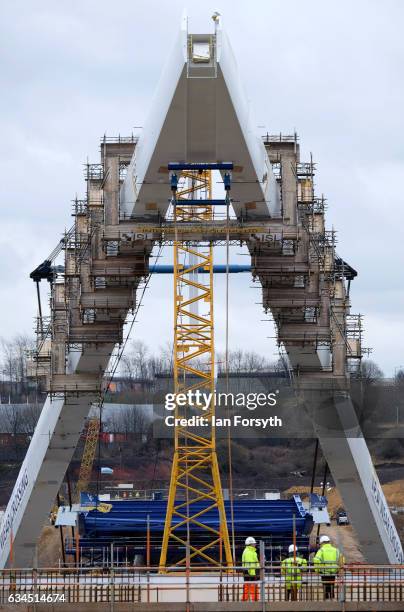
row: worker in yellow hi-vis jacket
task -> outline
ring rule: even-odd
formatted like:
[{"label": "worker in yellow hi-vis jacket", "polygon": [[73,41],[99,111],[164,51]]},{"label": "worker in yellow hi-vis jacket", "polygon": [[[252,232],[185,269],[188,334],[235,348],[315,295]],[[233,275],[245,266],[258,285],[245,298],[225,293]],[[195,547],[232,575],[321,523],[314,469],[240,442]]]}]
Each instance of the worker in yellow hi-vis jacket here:
[{"label": "worker in yellow hi-vis jacket", "polygon": [[336,576],[344,563],[344,558],[341,552],[331,544],[330,538],[326,535],[322,535],[320,538],[320,547],[314,558],[315,571],[320,574],[323,583],[324,597],[326,599],[334,599],[335,583]]},{"label": "worker in yellow hi-vis jacket", "polygon": [[282,561],[281,566],[281,572],[285,579],[285,597],[288,602],[289,599],[295,602],[298,598],[298,592],[301,588],[302,584],[302,574],[307,568],[307,560],[297,554],[297,547],[291,543],[288,550],[289,556]]},{"label": "worker in yellow hi-vis jacket", "polygon": [[245,541],[245,548],[242,557],[242,565],[244,573],[244,583],[242,600],[245,601],[259,601],[258,586],[258,577],[257,573],[259,566],[259,562],[256,547],[256,540],[252,537],[247,537]]}]

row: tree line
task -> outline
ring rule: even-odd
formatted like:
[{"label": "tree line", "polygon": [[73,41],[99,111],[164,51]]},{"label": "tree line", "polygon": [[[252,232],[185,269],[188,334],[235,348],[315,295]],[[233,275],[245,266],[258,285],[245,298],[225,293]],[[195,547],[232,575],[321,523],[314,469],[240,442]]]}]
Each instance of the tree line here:
[{"label": "tree line", "polygon": [[[120,376],[130,382],[153,380],[160,375],[169,375],[173,373],[173,351],[171,343],[161,347],[158,355],[153,354],[145,343],[141,341],[132,341],[129,345],[128,349],[121,357],[119,371]],[[254,351],[237,348],[228,352],[227,361],[225,352],[216,352],[216,363],[218,375],[222,374],[227,370],[233,374],[242,373],[256,373],[268,371],[285,371],[287,367],[285,360],[280,358],[274,362]],[[208,359],[194,359],[193,366],[203,369],[208,365]]]},{"label": "tree line", "polygon": [[[26,334],[18,334],[9,339],[0,337],[0,397],[1,403],[32,403],[43,401],[43,381],[37,381],[27,376],[27,362],[29,354],[35,347],[34,338]],[[173,375],[173,354],[172,345],[168,343],[155,354],[143,341],[133,340],[128,345],[121,358],[117,373],[130,389],[137,381],[152,381],[162,375]],[[237,348],[229,351],[227,356],[222,352],[216,352],[216,365],[218,374],[223,375],[227,368],[231,374],[252,373],[257,373],[269,371],[286,373],[289,369],[285,358],[281,357],[276,361],[271,361],[265,356],[251,350]],[[379,366],[372,360],[363,360],[355,376],[368,385],[383,378],[383,373]],[[394,383],[399,386],[404,386],[404,369],[398,369],[395,374]],[[202,369],[207,365],[206,360],[201,359],[194,364]]]}]

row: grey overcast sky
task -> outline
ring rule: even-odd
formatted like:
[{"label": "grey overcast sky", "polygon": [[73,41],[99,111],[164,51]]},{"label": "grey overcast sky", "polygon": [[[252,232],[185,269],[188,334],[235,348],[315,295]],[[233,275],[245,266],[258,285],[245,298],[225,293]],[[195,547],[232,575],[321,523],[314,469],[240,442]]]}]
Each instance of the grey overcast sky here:
[{"label": "grey overcast sky", "polygon": [[[304,158],[312,151],[318,166],[316,189],[328,198],[327,225],[338,230],[338,252],[360,272],[352,287],[352,312],[365,313],[365,345],[373,347],[373,356],[388,376],[404,362],[403,274],[404,264],[403,198],[404,56],[404,2],[400,0],[305,0],[238,0],[194,3],[182,0],[60,1],[2,0],[0,11],[1,86],[0,108],[1,219],[0,248],[0,336],[7,337],[20,331],[31,332],[36,311],[34,288],[27,275],[52,250],[65,228],[71,226],[71,198],[84,194],[83,162],[98,162],[100,135],[128,134],[143,123],[167,53],[178,30],[183,7],[187,8],[191,31],[210,31],[213,10],[221,12],[258,125],[271,132],[298,132]],[[260,311],[258,290],[249,290],[250,280],[238,277],[231,281],[231,344],[274,355],[271,326]],[[153,278],[133,334],[156,348],[171,338],[172,315],[170,279]],[[223,282],[218,278],[217,328],[223,329]],[[219,349],[224,338],[218,333]]]}]

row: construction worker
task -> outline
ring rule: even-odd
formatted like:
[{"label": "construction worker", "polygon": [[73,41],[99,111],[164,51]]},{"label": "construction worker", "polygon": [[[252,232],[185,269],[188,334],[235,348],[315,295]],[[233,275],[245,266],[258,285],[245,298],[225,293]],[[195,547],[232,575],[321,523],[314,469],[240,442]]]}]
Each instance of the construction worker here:
[{"label": "construction worker", "polygon": [[286,600],[296,601],[298,598],[298,592],[302,585],[302,572],[307,569],[307,560],[297,555],[298,548],[295,545],[291,544],[288,549],[289,556],[282,561],[281,566],[281,573],[285,578],[285,596]]},{"label": "construction worker", "polygon": [[325,599],[334,599],[335,582],[336,576],[344,562],[344,559],[338,548],[334,547],[331,543],[329,536],[323,534],[320,538],[320,547],[314,558],[314,563],[315,571],[321,575]]},{"label": "construction worker", "polygon": [[258,588],[258,582],[257,584],[258,577],[256,573],[259,566],[259,562],[256,547],[256,540],[252,537],[247,537],[245,541],[245,548],[242,555],[242,565],[244,573],[244,583],[242,601],[259,601]]}]

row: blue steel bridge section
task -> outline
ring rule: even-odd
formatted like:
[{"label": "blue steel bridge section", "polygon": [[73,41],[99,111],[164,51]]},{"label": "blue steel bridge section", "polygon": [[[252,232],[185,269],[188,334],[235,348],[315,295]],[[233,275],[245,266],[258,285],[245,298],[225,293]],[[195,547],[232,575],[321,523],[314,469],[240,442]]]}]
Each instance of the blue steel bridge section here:
[{"label": "blue steel bridge section", "polygon": [[[282,500],[234,500],[233,504],[234,514],[234,528],[237,533],[247,533],[251,535],[259,535],[292,534],[293,528],[293,517],[295,517],[296,533],[305,534],[311,522],[311,515],[307,514],[297,495],[294,499]],[[86,535],[92,533],[114,535],[120,534],[124,535],[145,534],[148,520],[151,533],[161,533],[164,529],[166,510],[166,500],[123,500],[119,501],[111,501],[112,509],[108,512],[101,512],[95,509],[83,514],[83,523]],[[217,508],[206,512],[199,518],[207,525],[215,529],[219,528]],[[231,520],[230,502],[225,501],[228,524]],[[195,503],[195,512],[202,511],[206,506],[206,501],[199,504]],[[192,532],[196,534],[201,530],[197,525],[193,525]],[[184,522],[182,518],[175,517],[174,523]],[[183,533],[187,528],[184,524]],[[180,527],[178,532],[182,531]]]},{"label": "blue steel bridge section", "polygon": [[[164,528],[167,501],[163,500],[114,500],[110,502],[100,502],[113,506],[108,512],[93,509],[80,514],[80,548],[84,556],[97,550],[101,555],[101,548],[105,548],[102,556],[109,555],[108,549],[113,541],[116,551],[122,551],[129,548],[132,556],[136,554],[145,554],[146,536],[149,525],[152,559],[159,552]],[[283,500],[237,500],[233,501],[234,529],[238,550],[243,545],[245,537],[250,535],[258,539],[286,549],[293,539],[293,530],[295,529],[297,542],[306,545],[313,526],[312,516],[305,510],[299,496],[296,495],[289,499]],[[205,512],[200,518],[203,522],[215,529],[219,528],[217,509]],[[193,524],[191,539],[206,538],[206,531]],[[231,531],[231,514],[230,501],[225,501],[225,506],[230,533]],[[66,549],[67,553],[75,553],[75,542],[68,540]],[[186,539],[185,525],[178,529],[178,535]],[[179,517],[173,519],[178,523],[184,521]],[[206,506],[206,502],[200,504],[200,511]]]}]

